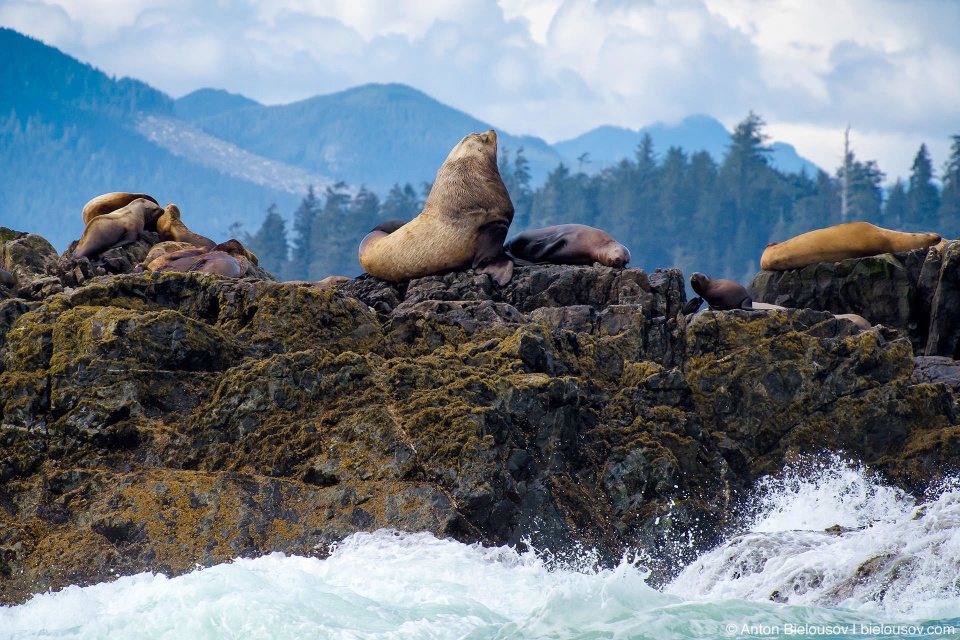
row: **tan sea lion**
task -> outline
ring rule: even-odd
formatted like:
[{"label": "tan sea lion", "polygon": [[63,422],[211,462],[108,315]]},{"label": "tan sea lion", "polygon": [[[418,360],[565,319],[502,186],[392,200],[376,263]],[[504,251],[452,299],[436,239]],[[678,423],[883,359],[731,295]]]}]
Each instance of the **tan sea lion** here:
[{"label": "tan sea lion", "polygon": [[353,278],[341,276],[329,276],[316,283],[316,285],[322,288],[336,288],[343,284],[353,282]]},{"label": "tan sea lion", "polygon": [[604,231],[583,224],[563,224],[544,228],[527,230],[514,237],[505,244],[505,249],[512,258],[535,263],[576,264],[591,264],[598,262],[607,266],[621,268],[630,261],[630,251]]},{"label": "tan sea lion", "polygon": [[[197,250],[197,254],[208,251],[201,247],[196,247],[188,242],[164,241],[153,246],[148,253],[142,262],[135,266],[133,272],[140,273],[146,270],[153,270],[150,266],[153,262],[168,254],[191,249]],[[158,265],[162,263],[158,262]]]},{"label": "tan sea lion", "polygon": [[211,249],[217,244],[208,238],[190,231],[187,227],[181,220],[181,213],[178,207],[173,204],[168,204],[164,210],[162,215],[157,222],[157,230],[163,241],[170,241],[187,242],[195,246]]},{"label": "tan sea lion", "polygon": [[762,254],[760,265],[763,270],[788,270],[822,262],[838,262],[843,260],[930,247],[941,242],[941,237],[934,233],[906,233],[884,229],[865,222],[851,222],[805,233],[783,242],[769,244]]},{"label": "tan sea lion", "polygon": [[718,310],[749,309],[753,308],[753,302],[745,287],[734,281],[726,279],[712,279],[702,273],[696,272],[690,276],[690,284],[694,291],[708,303],[710,309]]},{"label": "tan sea lion", "polygon": [[135,241],[143,231],[146,225],[155,223],[164,211],[156,203],[144,198],[140,198],[131,202],[119,210],[93,218],[85,229],[73,254],[74,259],[96,255],[108,249],[129,244]]},{"label": "tan sea lion", "polygon": [[375,277],[394,282],[399,282],[454,270],[473,269],[491,274],[500,284],[505,284],[512,277],[513,263],[503,250],[503,242],[513,217],[514,208],[497,168],[497,135],[491,130],[483,134],[473,133],[466,136],[454,147],[441,167],[422,211],[415,219],[394,228],[390,223],[382,224],[364,238],[360,246],[359,259],[364,270]]},{"label": "tan sea lion", "polygon": [[101,215],[111,213],[126,206],[135,200],[141,198],[149,200],[159,205],[156,199],[146,194],[140,193],[113,192],[103,194],[91,200],[83,207],[82,214],[83,221],[86,226],[92,219]]}]

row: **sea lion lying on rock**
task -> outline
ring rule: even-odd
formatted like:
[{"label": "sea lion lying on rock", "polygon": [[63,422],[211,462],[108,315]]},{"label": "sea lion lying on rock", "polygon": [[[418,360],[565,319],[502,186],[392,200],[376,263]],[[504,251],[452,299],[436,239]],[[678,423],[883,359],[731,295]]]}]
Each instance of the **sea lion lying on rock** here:
[{"label": "sea lion lying on rock", "polygon": [[[697,294],[707,302],[711,310],[731,310],[735,309],[756,310],[783,310],[787,307],[761,302],[754,302],[745,287],[734,281],[726,279],[712,279],[701,273],[695,272],[690,279],[691,286]],[[856,314],[847,313],[845,314],[834,314],[834,317],[851,321],[862,330],[869,330],[872,325],[864,318]],[[688,306],[684,307],[684,313],[691,313],[697,310]]]},{"label": "sea lion lying on rock", "polygon": [[217,274],[227,277],[236,278],[242,277],[250,266],[249,253],[238,240],[232,239],[208,249],[200,247],[193,247],[179,251],[162,254],[144,267],[148,270],[159,272],[199,272]]},{"label": "sea lion lying on rock", "polygon": [[169,241],[186,242],[194,246],[211,249],[217,244],[210,239],[190,231],[181,219],[181,212],[175,204],[168,204],[157,222],[157,230],[163,241]]},{"label": "sea lion lying on rock", "polygon": [[865,222],[851,222],[805,233],[783,242],[769,244],[762,254],[760,265],[763,270],[788,270],[822,262],[839,262],[843,260],[930,247],[941,242],[941,237],[934,233],[906,233],[884,229]]},{"label": "sea lion lying on rock", "polygon": [[106,250],[135,242],[144,230],[146,225],[153,225],[164,212],[154,201],[139,197],[118,210],[92,218],[83,233],[73,254],[73,259],[94,256]]},{"label": "sea lion lying on rock", "polygon": [[90,221],[96,217],[114,212],[126,206],[135,200],[142,198],[151,201],[159,206],[157,200],[147,194],[139,193],[117,192],[111,192],[96,197],[91,200],[83,207],[82,214],[83,221],[85,225],[89,225]]},{"label": "sea lion lying on rock", "polygon": [[528,230],[519,234],[506,243],[505,248],[509,256],[515,260],[536,263],[587,265],[597,262],[610,267],[622,268],[630,261],[630,253],[626,247],[615,240],[604,231],[583,224],[564,224],[544,228]]},{"label": "sea lion lying on rock", "polygon": [[463,138],[450,153],[439,170],[422,212],[410,222],[393,221],[379,225],[364,238],[359,249],[359,261],[366,272],[384,280],[399,282],[455,270],[471,268],[491,274],[499,284],[506,284],[512,276],[513,264],[504,251],[503,243],[514,213],[514,208],[497,168],[497,135],[491,130],[483,134],[473,133]]}]

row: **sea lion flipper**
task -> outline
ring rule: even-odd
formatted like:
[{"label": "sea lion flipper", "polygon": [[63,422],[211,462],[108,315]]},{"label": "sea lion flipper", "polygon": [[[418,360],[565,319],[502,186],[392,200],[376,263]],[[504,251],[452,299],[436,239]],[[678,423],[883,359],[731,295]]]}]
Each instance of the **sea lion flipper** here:
[{"label": "sea lion flipper", "polygon": [[512,277],[514,264],[509,258],[505,257],[499,260],[491,262],[480,268],[476,272],[490,274],[493,279],[501,286],[506,285]]},{"label": "sea lion flipper", "polygon": [[686,303],[682,309],[681,313],[684,315],[688,315],[697,312],[704,301],[702,297],[694,297]]},{"label": "sea lion flipper", "polygon": [[749,295],[741,302],[740,307],[742,309],[749,310],[753,310],[753,303],[752,299]]}]

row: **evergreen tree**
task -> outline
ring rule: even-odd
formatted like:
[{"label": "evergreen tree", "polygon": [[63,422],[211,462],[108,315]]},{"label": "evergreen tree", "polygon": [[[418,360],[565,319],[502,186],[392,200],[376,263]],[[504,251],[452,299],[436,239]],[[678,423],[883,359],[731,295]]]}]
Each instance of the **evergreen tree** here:
[{"label": "evergreen tree", "polygon": [[326,188],[324,205],[314,222],[310,245],[315,249],[309,263],[308,280],[320,280],[332,275],[343,275],[348,276],[357,272],[356,261],[356,251],[359,241],[354,242],[356,235],[350,228],[350,211],[351,197],[344,182],[340,182]]},{"label": "evergreen tree", "polygon": [[882,211],[881,226],[887,228],[898,229],[902,228],[907,217],[907,197],[902,180],[899,177],[889,192]]},{"label": "evergreen tree", "polygon": [[271,204],[267,209],[266,216],[259,230],[253,235],[246,234],[243,243],[249,251],[258,256],[259,266],[283,281],[288,261],[289,245],[287,239],[286,222],[278,212],[275,204]]},{"label": "evergreen tree", "polygon": [[400,220],[409,221],[421,211],[423,203],[418,197],[412,185],[407,183],[402,189],[398,183],[394,185],[380,207],[380,220]]},{"label": "evergreen tree", "polygon": [[308,188],[308,192],[294,214],[293,228],[294,232],[294,245],[286,276],[292,280],[309,280],[309,265],[315,251],[312,242],[315,222],[320,210],[320,206],[312,185]]},{"label": "evergreen tree", "polygon": [[[882,191],[881,186],[884,175],[880,170],[876,162],[872,160],[864,163],[856,159],[854,153],[848,149],[846,162],[837,171],[837,181],[845,181],[847,192],[847,222],[861,221],[879,224],[881,217]],[[841,211],[841,221],[843,216]]]},{"label": "evergreen tree", "polygon": [[904,221],[904,226],[907,230],[932,231],[937,228],[937,214],[939,207],[939,192],[933,182],[933,176],[932,165],[926,145],[922,144],[916,156],[912,166],[908,189],[906,193],[907,203],[907,217]]},{"label": "evergreen tree", "polygon": [[960,135],[954,135],[952,141],[950,156],[944,166],[943,172],[940,208],[938,213],[939,225],[938,231],[947,237],[954,238],[960,236]]},{"label": "evergreen tree", "polygon": [[530,217],[531,195],[530,183],[531,177],[528,161],[523,154],[524,149],[521,145],[517,150],[511,174],[514,185],[513,191],[508,189],[515,211],[513,224],[518,228],[523,229],[528,228]]}]

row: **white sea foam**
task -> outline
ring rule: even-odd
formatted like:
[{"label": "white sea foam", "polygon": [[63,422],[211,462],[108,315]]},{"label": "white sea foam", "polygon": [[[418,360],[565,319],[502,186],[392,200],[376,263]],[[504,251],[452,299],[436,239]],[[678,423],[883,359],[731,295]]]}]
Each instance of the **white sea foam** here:
[{"label": "white sea foam", "polygon": [[[785,637],[786,625],[847,629],[847,638],[862,638],[868,625],[931,622],[955,626],[954,632],[932,637],[960,637],[960,602],[957,598],[957,560],[960,556],[960,492],[949,490],[919,508],[904,494],[883,487],[863,471],[834,460],[809,481],[799,471],[780,483],[771,481],[758,493],[756,518],[749,531],[701,558],[661,592],[645,584],[646,572],[638,563],[624,560],[614,569],[596,570],[591,560],[563,565],[529,552],[462,544],[424,534],[401,534],[387,531],[349,536],[324,560],[276,554],[219,565],[174,578],[143,574],[104,584],[36,596],[24,605],[0,608],[0,639],[89,638],[251,639],[296,638],[374,639],[379,638],[657,638]],[[899,570],[911,572],[907,580],[889,580],[881,598],[869,580],[843,597],[838,606],[824,606],[828,594],[864,561],[887,551],[911,560]],[[834,524],[862,528],[838,536],[795,528],[821,528]],[[780,590],[788,604],[768,600],[773,590]]]},{"label": "white sea foam", "polygon": [[665,590],[681,597],[705,599],[734,598],[754,601],[770,599],[791,604],[839,606],[853,610],[879,612],[889,619],[954,617],[960,614],[960,489],[947,486],[921,506],[902,491],[881,485],[868,471],[834,457],[825,463],[798,465],[779,480],[768,479],[761,485],[756,502],[757,513],[747,532],[735,537],[690,565]]}]

